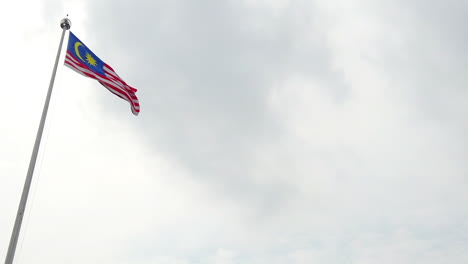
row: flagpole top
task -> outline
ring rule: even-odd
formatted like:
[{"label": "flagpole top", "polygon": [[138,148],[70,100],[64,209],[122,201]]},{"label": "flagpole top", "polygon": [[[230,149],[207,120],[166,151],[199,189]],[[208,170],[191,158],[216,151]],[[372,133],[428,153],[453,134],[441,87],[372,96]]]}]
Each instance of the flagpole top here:
[{"label": "flagpole top", "polygon": [[71,25],[71,21],[67,18],[63,18],[60,23],[60,25],[62,29],[66,29],[66,30],[70,29]]}]

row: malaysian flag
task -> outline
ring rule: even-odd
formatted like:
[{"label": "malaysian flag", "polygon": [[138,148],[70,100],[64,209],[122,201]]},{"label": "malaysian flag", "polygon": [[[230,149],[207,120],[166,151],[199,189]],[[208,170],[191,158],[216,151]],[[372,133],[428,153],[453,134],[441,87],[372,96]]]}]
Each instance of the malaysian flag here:
[{"label": "malaysian flag", "polygon": [[65,65],[77,72],[87,77],[95,79],[98,81],[111,92],[130,103],[132,112],[135,116],[140,112],[140,107],[138,99],[134,93],[138,90],[125,83],[112,68],[100,59],[89,49],[70,31],[67,52],[65,59]]}]

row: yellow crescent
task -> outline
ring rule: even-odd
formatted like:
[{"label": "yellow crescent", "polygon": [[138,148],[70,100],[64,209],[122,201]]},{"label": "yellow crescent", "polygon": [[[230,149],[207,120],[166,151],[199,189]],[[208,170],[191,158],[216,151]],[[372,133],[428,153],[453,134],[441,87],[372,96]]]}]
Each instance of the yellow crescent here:
[{"label": "yellow crescent", "polygon": [[83,61],[85,60],[81,57],[81,56],[79,52],[78,48],[80,45],[84,45],[80,42],[76,42],[74,46],[75,50],[75,52],[79,58]]}]

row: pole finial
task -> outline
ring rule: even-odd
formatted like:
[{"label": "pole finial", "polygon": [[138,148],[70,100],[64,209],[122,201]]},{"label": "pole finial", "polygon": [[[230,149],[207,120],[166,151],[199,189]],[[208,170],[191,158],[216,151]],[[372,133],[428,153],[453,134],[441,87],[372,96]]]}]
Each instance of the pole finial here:
[{"label": "pole finial", "polygon": [[[64,29],[69,30],[71,26],[71,21],[67,18],[63,18],[60,23],[61,28]],[[68,13],[67,16],[68,18]]]}]

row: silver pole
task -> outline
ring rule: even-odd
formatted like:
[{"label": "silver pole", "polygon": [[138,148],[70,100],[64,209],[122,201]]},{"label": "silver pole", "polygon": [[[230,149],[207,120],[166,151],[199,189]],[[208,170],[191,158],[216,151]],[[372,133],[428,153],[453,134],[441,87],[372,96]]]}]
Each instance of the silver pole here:
[{"label": "silver pole", "polygon": [[14,226],[10,240],[8,250],[5,261],[5,264],[12,264],[18,240],[25,209],[30,188],[33,174],[40,144],[44,126],[47,114],[52,91],[59,59],[62,47],[64,37],[65,33],[71,26],[71,21],[67,18],[63,18],[60,23],[61,28],[63,29],[53,71],[50,82],[48,91],[43,110],[41,118],[39,127],[37,133],[35,142],[28,169],[26,178],[20,202],[18,209]]}]

